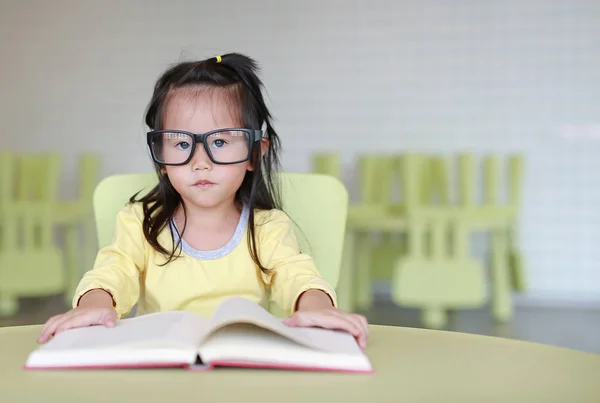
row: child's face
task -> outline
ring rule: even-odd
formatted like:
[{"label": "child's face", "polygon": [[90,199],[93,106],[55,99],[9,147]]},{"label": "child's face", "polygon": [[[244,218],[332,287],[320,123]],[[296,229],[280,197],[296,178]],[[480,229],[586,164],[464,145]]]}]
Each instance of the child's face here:
[{"label": "child's face", "polygon": [[[205,208],[217,206],[225,202],[233,202],[236,192],[241,185],[247,171],[251,169],[250,161],[227,165],[215,164],[211,161],[202,144],[197,144],[194,155],[188,164],[181,166],[165,166],[164,169],[172,185],[181,196],[185,203]],[[198,134],[221,128],[230,128],[243,127],[233,113],[232,105],[225,97],[217,91],[201,93],[189,93],[183,92],[172,96],[165,109],[163,130],[182,130]],[[209,184],[198,183],[206,180]]]}]

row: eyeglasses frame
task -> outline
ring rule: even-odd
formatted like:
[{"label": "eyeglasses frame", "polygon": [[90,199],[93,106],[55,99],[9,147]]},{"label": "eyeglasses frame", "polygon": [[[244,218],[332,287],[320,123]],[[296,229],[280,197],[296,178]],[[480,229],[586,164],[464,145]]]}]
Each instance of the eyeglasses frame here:
[{"label": "eyeglasses frame", "polygon": [[[159,165],[180,166],[188,164],[193,157],[198,143],[202,143],[207,154],[213,163],[221,165],[228,165],[240,163],[250,160],[254,144],[262,139],[267,137],[266,131],[259,129],[235,128],[222,128],[199,134],[181,130],[156,130],[147,132],[147,142],[153,161]],[[215,160],[206,141],[209,136],[224,131],[242,131],[248,134],[248,155],[243,159],[231,162],[219,162]],[[193,139],[192,146],[189,156],[184,162],[178,163],[166,163],[158,160],[153,150],[151,141],[153,136],[161,133],[171,133],[184,134],[188,135]]]}]

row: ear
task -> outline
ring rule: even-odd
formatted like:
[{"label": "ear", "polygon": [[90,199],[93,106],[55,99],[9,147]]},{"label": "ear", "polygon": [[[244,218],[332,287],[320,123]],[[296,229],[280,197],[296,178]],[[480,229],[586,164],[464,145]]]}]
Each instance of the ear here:
[{"label": "ear", "polygon": [[261,149],[261,158],[267,152],[270,145],[270,143],[268,139],[267,138],[263,138],[262,140],[261,138],[261,145],[260,143]]},{"label": "ear", "polygon": [[[261,154],[261,159],[268,150],[270,144],[268,139],[264,138],[260,140]],[[247,170],[249,171],[253,171],[254,169],[249,161],[248,164]]]}]

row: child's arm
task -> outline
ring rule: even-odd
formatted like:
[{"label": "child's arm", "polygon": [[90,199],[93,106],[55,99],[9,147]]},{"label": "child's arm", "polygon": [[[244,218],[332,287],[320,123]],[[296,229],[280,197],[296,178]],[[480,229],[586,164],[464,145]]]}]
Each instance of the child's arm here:
[{"label": "child's arm", "polygon": [[[272,271],[263,277],[271,287],[271,299],[275,302],[289,315],[293,314],[299,307],[300,297],[308,290],[319,290],[328,302],[328,307],[337,306],[337,299],[335,291],[322,277],[315,265],[313,259],[310,255],[301,253],[294,230],[294,223],[285,213],[277,210],[272,210],[265,219],[265,223],[258,226],[259,238],[259,248],[261,260],[267,269]],[[309,305],[314,305],[314,298],[310,298]]]},{"label": "child's arm", "polygon": [[44,343],[51,339],[54,335],[59,333],[68,329],[94,325],[104,325],[108,327],[113,327],[117,319],[117,314],[113,306],[113,301],[111,295],[100,289],[93,289],[84,294],[80,300],[79,306],[63,314],[56,315],[50,318],[43,326],[37,341],[40,343]]},{"label": "child's arm", "polygon": [[117,215],[114,238],[112,244],[101,249],[98,253],[93,269],[85,273],[77,288],[72,302],[74,308],[80,306],[88,296],[91,291],[102,290],[112,297],[112,303],[119,317],[126,316],[137,302],[139,295],[139,276],[145,265],[145,241],[142,228],[142,212],[140,206],[126,206]]},{"label": "child's arm", "polygon": [[289,326],[306,327],[319,327],[331,329],[339,329],[344,330],[352,334],[362,348],[366,347],[368,335],[368,324],[366,319],[361,315],[345,312],[332,306],[328,296],[320,290],[308,290],[299,298],[297,311],[291,316],[285,319],[284,323]]},{"label": "child's arm", "polygon": [[271,286],[271,298],[290,316],[283,322],[290,326],[308,327],[312,326],[333,329],[339,329],[347,331],[354,335],[361,347],[365,349],[368,335],[368,325],[366,319],[360,315],[345,312],[337,308],[337,304],[335,290],[321,276],[314,264],[313,258],[300,252],[294,231],[293,222],[282,212],[275,212],[269,222],[262,227],[260,251],[265,253],[267,260],[266,268],[273,270],[267,277]]},{"label": "child's arm", "polygon": [[85,273],[77,288],[73,301],[73,309],[65,313],[51,317],[44,325],[37,341],[43,343],[49,340],[53,335],[68,329],[93,325],[104,325],[110,327],[114,326],[118,318],[129,312],[138,299],[139,291],[139,273],[143,269],[145,260],[143,232],[141,226],[141,212],[136,212],[133,206],[128,206],[118,213],[113,244],[99,251],[93,270]]},{"label": "child's arm", "polygon": [[114,301],[111,295],[107,292],[101,289],[92,289],[85,293],[79,300],[78,307],[103,308],[114,308]]},{"label": "child's arm", "polygon": [[305,311],[323,309],[335,307],[330,295],[320,290],[310,289],[300,295],[297,302],[295,311]]}]

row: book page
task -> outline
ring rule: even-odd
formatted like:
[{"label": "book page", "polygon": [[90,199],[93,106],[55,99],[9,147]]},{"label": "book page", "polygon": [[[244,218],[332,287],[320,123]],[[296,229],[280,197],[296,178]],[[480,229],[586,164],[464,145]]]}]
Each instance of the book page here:
[{"label": "book page", "polygon": [[107,363],[136,362],[142,358],[146,361],[158,360],[161,353],[164,361],[181,355],[176,351],[185,352],[188,357],[190,351],[196,352],[199,338],[208,320],[200,316],[184,311],[169,312],[155,313],[133,318],[119,320],[113,329],[98,325],[72,329],[59,333],[51,340],[41,346],[30,355],[28,363],[32,365],[53,365],[56,360],[65,365],[79,365],[84,361],[90,365],[97,363]]},{"label": "book page", "polygon": [[233,297],[226,300],[218,306],[208,324],[201,335],[199,343],[201,343],[214,332],[221,328],[233,324],[251,324],[276,333],[290,340],[310,348],[335,353],[346,353],[355,354],[361,350],[353,336],[346,332],[329,330],[317,328],[308,328],[290,327],[284,324],[281,320],[250,300],[240,297]]},{"label": "book page", "polygon": [[109,328],[102,326],[92,326],[73,329],[60,333],[42,347],[44,349],[54,349],[111,348],[121,346],[132,346],[150,344],[180,345],[185,346],[195,345],[207,320],[197,315],[182,311],[155,313],[137,317],[119,320],[114,328]]},{"label": "book page", "polygon": [[[334,334],[332,341],[338,342],[345,346],[336,350],[345,350],[341,352],[328,352],[307,347],[269,330],[249,324],[233,324],[224,327],[211,334],[199,349],[199,354],[205,365],[246,366],[298,369],[319,369],[329,371],[373,372],[373,369],[369,360],[356,343],[352,340],[352,336],[347,334]],[[326,338],[330,335],[322,329],[309,329],[304,329],[309,333],[315,332],[315,338]]]}]

